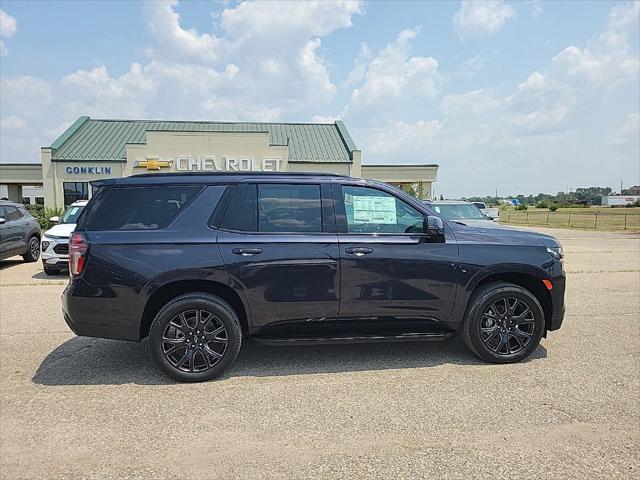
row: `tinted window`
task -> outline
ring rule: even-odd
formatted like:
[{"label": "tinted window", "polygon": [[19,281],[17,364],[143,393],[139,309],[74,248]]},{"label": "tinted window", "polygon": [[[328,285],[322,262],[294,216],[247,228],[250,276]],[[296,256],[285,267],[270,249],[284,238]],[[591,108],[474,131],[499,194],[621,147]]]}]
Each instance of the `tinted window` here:
[{"label": "tinted window", "polygon": [[92,212],[88,227],[89,230],[143,230],[164,228],[176,217],[181,210],[203,188],[200,186],[174,186],[169,187],[137,187],[113,188],[108,190],[97,208]]},{"label": "tinted window", "polygon": [[392,195],[376,189],[365,187],[342,186],[347,226],[347,232],[352,233],[423,233],[423,216],[419,211]]},{"label": "tinted window", "polygon": [[231,198],[221,223],[222,228],[230,230],[253,232],[257,232],[257,186],[248,184],[239,184],[236,188]]},{"label": "tinted window", "polygon": [[318,233],[322,232],[322,223],[320,189],[320,185],[270,184],[258,185],[258,215],[260,232],[280,232],[284,233],[295,232],[311,232]]},{"label": "tinted window", "polygon": [[474,204],[438,204],[432,206],[433,210],[445,218],[451,220],[475,219],[486,220],[488,219]]},{"label": "tinted window", "polygon": [[20,214],[17,209],[16,207],[6,205],[6,206],[2,207],[4,208],[4,217],[7,222],[12,221],[14,221],[20,219]]},{"label": "tinted window", "polygon": [[88,200],[88,182],[63,182],[64,198],[64,204],[65,208],[75,202],[79,200]]},{"label": "tinted window", "polygon": [[322,233],[322,224],[320,190],[320,185],[270,184],[240,184],[236,189],[227,208],[221,224],[222,228],[232,230],[252,232],[281,233]]}]

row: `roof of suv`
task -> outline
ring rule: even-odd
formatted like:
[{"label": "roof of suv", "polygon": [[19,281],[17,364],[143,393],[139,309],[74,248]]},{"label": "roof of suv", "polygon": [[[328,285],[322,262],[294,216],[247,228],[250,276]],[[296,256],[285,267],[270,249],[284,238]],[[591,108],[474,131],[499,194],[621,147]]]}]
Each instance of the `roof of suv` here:
[{"label": "roof of suv", "polygon": [[8,200],[0,200],[0,205],[3,205],[19,207],[24,207],[24,205],[20,203],[18,203]]},{"label": "roof of suv", "polygon": [[187,184],[218,183],[231,183],[240,181],[248,177],[269,178],[320,178],[324,179],[331,178],[353,178],[347,176],[330,173],[304,172],[181,172],[177,173],[153,173],[141,174],[120,178],[114,178],[92,181],[91,185],[95,187],[100,187],[108,185],[131,185],[176,184],[174,183]]}]

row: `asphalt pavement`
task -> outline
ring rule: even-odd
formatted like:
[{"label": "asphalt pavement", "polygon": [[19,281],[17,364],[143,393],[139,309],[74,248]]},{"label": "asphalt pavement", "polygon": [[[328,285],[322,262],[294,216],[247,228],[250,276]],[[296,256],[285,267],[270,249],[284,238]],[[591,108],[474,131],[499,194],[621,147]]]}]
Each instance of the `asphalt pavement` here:
[{"label": "asphalt pavement", "polygon": [[0,479],[244,478],[255,479],[453,478],[529,479],[552,478],[638,478],[640,471],[640,235],[535,228],[559,237],[566,249],[567,313],[562,329],[550,333],[530,359],[515,365],[491,365],[480,362],[456,339],[445,342],[297,347],[268,347],[246,342],[234,367],[222,380],[199,384],[179,384],[167,378],[152,364],[146,344],[75,337],[63,321],[59,299],[67,280],[65,276],[46,277],[40,263],[24,264],[17,258],[0,262]]}]

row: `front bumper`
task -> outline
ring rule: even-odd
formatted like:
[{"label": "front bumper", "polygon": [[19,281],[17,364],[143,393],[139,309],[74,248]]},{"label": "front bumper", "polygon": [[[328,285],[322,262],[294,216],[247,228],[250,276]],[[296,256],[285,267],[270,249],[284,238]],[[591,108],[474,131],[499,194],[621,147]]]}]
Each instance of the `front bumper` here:
[{"label": "front bumper", "polygon": [[560,266],[559,272],[551,278],[553,286],[552,290],[550,291],[552,307],[552,313],[551,318],[547,325],[547,329],[551,331],[559,329],[561,327],[565,314],[565,299],[566,277],[562,267],[562,262],[558,262]]},{"label": "front bumper", "polygon": [[66,269],[68,268],[68,246],[69,238],[63,237],[54,237],[44,236],[41,245],[41,259],[44,266],[53,266],[57,268]]}]

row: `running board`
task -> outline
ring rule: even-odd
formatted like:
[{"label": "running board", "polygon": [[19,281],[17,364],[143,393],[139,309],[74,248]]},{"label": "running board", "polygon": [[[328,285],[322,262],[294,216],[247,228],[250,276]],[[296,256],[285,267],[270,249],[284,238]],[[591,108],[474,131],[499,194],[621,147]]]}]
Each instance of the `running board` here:
[{"label": "running board", "polygon": [[267,345],[310,345],[333,344],[367,343],[390,342],[432,341],[438,341],[452,338],[455,334],[454,332],[438,333],[422,333],[388,334],[362,335],[338,335],[318,337],[305,337],[301,336],[297,337],[263,337],[255,336],[251,338],[257,342]]}]

